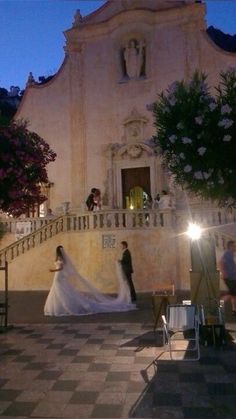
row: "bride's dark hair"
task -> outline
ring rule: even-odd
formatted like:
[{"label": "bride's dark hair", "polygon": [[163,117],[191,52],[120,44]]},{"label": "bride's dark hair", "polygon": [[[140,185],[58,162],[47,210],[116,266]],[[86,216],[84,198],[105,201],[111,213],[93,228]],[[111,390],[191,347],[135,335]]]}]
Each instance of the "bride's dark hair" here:
[{"label": "bride's dark hair", "polygon": [[63,246],[59,245],[58,247],[57,245],[56,252],[56,260],[60,259],[59,258],[63,260],[64,262],[64,259],[63,254],[61,250],[63,249]]}]

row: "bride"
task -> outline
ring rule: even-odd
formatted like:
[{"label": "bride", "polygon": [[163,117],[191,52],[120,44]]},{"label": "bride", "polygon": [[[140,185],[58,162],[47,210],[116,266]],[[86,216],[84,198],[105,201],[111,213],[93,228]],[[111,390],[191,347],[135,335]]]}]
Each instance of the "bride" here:
[{"label": "bride", "polygon": [[[136,309],[136,305],[131,303],[130,293],[128,285],[119,261],[116,266],[119,290],[117,297],[112,297],[106,296],[98,291],[98,290],[79,274],[62,246],[58,246],[56,249],[56,254],[55,269],[50,269],[50,271],[55,273],[52,286],[48,295],[44,308],[44,315],[49,316],[82,315],[97,313],[114,312],[127,311]],[[76,279],[80,288],[83,287],[83,291],[73,286],[68,280],[72,277]]]}]

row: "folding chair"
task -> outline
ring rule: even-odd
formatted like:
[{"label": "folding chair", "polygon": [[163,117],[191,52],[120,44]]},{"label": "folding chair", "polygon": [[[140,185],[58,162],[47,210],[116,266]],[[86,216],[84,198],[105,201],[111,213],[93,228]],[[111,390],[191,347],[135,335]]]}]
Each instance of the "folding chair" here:
[{"label": "folding chair", "polygon": [[[199,319],[198,310],[197,306],[192,304],[188,305],[177,304],[175,305],[169,305],[167,308],[167,316],[162,315],[163,325],[163,345],[168,345],[171,359],[174,360],[191,361],[200,359],[199,334]],[[176,345],[177,341],[184,341],[188,343],[187,347],[179,349],[175,349],[173,345]],[[185,352],[184,358],[173,357],[173,352]],[[189,353],[191,351],[193,353],[191,357]]]}]

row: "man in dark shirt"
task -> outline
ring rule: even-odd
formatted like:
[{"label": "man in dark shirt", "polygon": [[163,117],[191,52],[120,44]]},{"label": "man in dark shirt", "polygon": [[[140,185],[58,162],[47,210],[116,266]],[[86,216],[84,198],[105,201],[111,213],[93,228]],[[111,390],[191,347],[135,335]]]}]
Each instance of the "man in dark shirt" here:
[{"label": "man in dark shirt", "polygon": [[223,254],[220,260],[220,268],[222,275],[224,281],[229,291],[229,296],[231,300],[232,308],[232,314],[236,316],[236,264],[234,258],[235,246],[235,242],[230,240],[227,244],[227,249]]},{"label": "man in dark shirt", "polygon": [[86,201],[86,204],[89,211],[93,211],[96,204],[94,199],[97,189],[92,187],[91,192],[88,197]]}]

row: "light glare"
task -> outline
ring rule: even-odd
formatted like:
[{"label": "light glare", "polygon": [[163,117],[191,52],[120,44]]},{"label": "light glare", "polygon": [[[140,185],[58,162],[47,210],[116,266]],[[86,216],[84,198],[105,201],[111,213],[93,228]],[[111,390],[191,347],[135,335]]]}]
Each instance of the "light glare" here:
[{"label": "light glare", "polygon": [[202,232],[202,228],[198,225],[193,223],[190,223],[188,229],[186,233],[192,240],[198,240],[201,236]]}]

